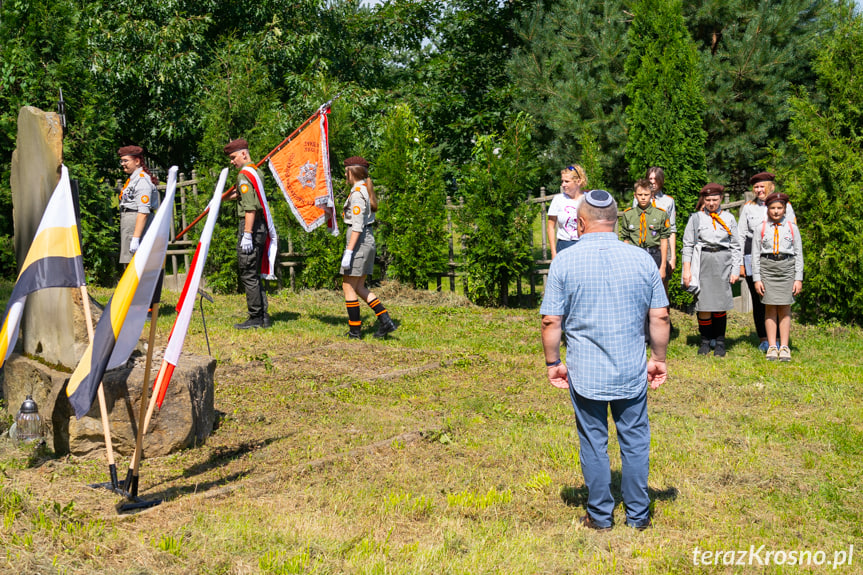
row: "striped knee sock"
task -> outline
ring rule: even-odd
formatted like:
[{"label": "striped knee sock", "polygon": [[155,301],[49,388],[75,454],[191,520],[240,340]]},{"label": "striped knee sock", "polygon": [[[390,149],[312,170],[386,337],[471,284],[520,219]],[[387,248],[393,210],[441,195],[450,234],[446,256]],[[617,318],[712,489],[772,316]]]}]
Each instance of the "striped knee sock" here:
[{"label": "striped knee sock", "polygon": [[383,314],[387,313],[386,309],[377,297],[370,302],[367,302],[368,304],[377,316],[381,316]]},{"label": "striped knee sock", "polygon": [[713,338],[724,338],[726,330],[727,322],[727,312],[712,312],[712,318],[714,327],[713,329],[714,333]]},{"label": "striped knee sock", "polygon": [[699,331],[702,338],[708,340],[713,339],[713,326],[712,317],[704,318],[698,317]]},{"label": "striped knee sock", "polygon": [[348,315],[350,331],[354,332],[359,332],[361,327],[360,305],[358,300],[346,300],[345,303]]}]

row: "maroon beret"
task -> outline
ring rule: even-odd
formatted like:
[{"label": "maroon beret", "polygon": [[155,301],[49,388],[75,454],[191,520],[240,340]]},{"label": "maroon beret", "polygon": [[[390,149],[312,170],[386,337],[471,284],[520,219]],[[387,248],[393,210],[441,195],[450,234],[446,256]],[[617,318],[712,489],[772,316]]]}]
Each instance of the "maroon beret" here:
[{"label": "maroon beret", "polygon": [[223,149],[225,154],[229,156],[235,152],[242,150],[248,150],[249,146],[246,140],[241,138],[233,140],[226,145],[225,145]]},{"label": "maroon beret", "polygon": [[707,196],[721,194],[723,193],[725,188],[721,185],[714,183],[709,183],[703,187],[700,192],[700,196]]},{"label": "maroon beret", "polygon": [[765,205],[768,206],[777,201],[787,205],[790,198],[787,194],[779,192],[775,192],[768,195],[765,199]]},{"label": "maroon beret", "polygon": [[119,156],[143,156],[143,150],[141,147],[133,145],[130,145],[119,148],[117,152]]},{"label": "maroon beret", "polygon": [[775,181],[775,174],[768,172],[762,172],[752,176],[749,181],[750,186],[756,183],[764,181]]},{"label": "maroon beret", "polygon": [[348,158],[344,160],[344,167],[356,166],[360,166],[365,168],[369,168],[369,162],[362,157],[358,156],[354,156]]}]

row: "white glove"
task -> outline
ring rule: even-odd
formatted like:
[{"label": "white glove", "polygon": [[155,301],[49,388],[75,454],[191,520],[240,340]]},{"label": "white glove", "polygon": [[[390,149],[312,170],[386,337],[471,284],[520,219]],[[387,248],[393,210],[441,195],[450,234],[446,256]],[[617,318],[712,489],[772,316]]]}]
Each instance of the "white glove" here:
[{"label": "white glove", "polygon": [[353,256],[353,250],[346,249],[343,255],[341,262],[341,269],[345,270],[349,270],[351,265],[351,261]]},{"label": "white glove", "polygon": [[241,240],[240,247],[242,253],[247,254],[252,253],[254,250],[251,233],[247,232],[244,232]]},{"label": "white glove", "polygon": [[138,249],[140,245],[140,238],[136,237],[132,237],[131,240],[129,250],[131,254],[134,254]]}]

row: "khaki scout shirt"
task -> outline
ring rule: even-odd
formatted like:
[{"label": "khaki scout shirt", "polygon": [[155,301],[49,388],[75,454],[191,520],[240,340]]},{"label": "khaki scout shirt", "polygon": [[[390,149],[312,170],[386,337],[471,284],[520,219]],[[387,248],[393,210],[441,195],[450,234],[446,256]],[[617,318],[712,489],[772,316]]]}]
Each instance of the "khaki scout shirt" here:
[{"label": "khaki scout shirt", "polygon": [[618,232],[619,239],[643,248],[651,248],[660,246],[661,239],[668,239],[671,234],[670,221],[666,212],[662,209],[649,204],[643,211],[640,207],[628,208],[624,211],[621,217]]},{"label": "khaki scout shirt", "polygon": [[[239,195],[237,204],[238,208],[238,217],[244,218],[246,212],[252,212],[264,209],[259,199],[252,183],[248,177],[241,171],[238,176],[237,185],[237,191]],[[255,168],[254,164],[248,164],[247,167],[249,166],[257,172],[262,182],[263,178],[260,171]]]}]

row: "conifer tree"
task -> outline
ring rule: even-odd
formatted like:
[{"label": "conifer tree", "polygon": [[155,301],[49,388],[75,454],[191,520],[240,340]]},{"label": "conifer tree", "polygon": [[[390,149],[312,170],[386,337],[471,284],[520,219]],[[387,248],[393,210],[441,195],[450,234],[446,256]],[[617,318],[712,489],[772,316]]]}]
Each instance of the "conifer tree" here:
[{"label": "conifer tree", "polygon": [[686,3],[684,11],[688,26],[699,48],[707,112],[704,125],[708,133],[707,148],[707,166],[711,179],[720,179],[740,189],[748,188],[748,177],[768,166],[768,148],[783,149],[788,135],[789,110],[787,101],[795,86],[813,88],[815,79],[812,67],[815,50],[835,22],[833,8],[837,3],[830,0],[725,0],[721,2],[701,0]]},{"label": "conifer tree", "polygon": [[627,138],[626,153],[630,176],[633,180],[642,177],[649,166],[662,166],[665,172],[665,190],[676,200],[679,223],[684,225],[689,213],[694,207],[700,188],[706,183],[705,154],[706,133],[703,128],[704,101],[697,53],[683,19],[680,0],[641,0],[633,4],[633,20],[628,32],[629,52],[624,69],[629,80],[626,87],[629,103],[626,109]]},{"label": "conifer tree", "polygon": [[447,271],[445,189],[442,163],[419,126],[418,120],[409,106],[403,103],[396,106],[385,121],[382,151],[376,161],[372,175],[380,186],[380,205],[377,216],[380,223],[379,252],[387,262],[387,274],[418,289],[427,289],[429,281],[438,273]]},{"label": "conifer tree", "polygon": [[510,74],[516,85],[516,106],[536,119],[537,132],[536,145],[544,150],[543,161],[546,178],[556,177],[562,167],[574,162],[596,166],[587,173],[591,187],[604,183],[613,190],[620,189],[630,181],[623,154],[626,140],[626,128],[623,117],[625,101],[623,65],[626,57],[628,17],[623,0],[561,0],[550,4],[539,2],[520,22],[516,29],[521,46],[515,53],[509,64]]},{"label": "conifer tree", "polygon": [[817,91],[791,98],[791,140],[794,154],[786,158],[795,162],[781,172],[796,212],[805,254],[805,274],[804,288],[798,299],[804,320],[832,319],[860,324],[863,319],[863,257],[860,250],[863,237],[863,143],[863,16],[851,14],[852,6],[845,6],[844,21],[819,50],[815,70],[817,74]]}]

